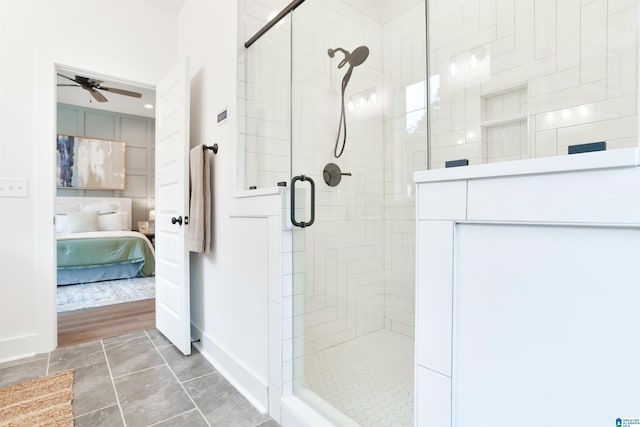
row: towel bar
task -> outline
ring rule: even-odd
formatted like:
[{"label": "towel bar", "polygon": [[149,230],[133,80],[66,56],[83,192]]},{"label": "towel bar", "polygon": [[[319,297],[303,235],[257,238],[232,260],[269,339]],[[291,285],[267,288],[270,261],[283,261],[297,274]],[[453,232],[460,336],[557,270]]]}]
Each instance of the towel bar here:
[{"label": "towel bar", "polygon": [[211,146],[203,145],[203,150],[208,150],[206,149],[213,151],[214,154],[217,154],[218,150],[218,145],[219,144],[215,143]]}]

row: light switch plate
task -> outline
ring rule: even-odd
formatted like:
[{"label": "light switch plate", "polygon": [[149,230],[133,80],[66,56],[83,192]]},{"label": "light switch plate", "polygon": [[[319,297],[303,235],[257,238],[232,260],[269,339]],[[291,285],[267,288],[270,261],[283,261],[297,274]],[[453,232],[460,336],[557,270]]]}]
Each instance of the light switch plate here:
[{"label": "light switch plate", "polygon": [[0,178],[0,197],[24,197],[24,198],[28,197],[28,190],[29,184],[27,179],[19,178]]}]

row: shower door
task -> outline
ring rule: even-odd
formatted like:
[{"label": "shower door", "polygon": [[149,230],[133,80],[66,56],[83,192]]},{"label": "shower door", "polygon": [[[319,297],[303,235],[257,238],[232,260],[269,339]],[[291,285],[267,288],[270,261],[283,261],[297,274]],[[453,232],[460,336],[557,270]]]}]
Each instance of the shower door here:
[{"label": "shower door", "polygon": [[[424,2],[400,1],[385,6],[373,1],[360,2],[368,7],[359,9],[347,1],[315,0],[304,2],[291,15],[291,199],[292,247],[293,353],[292,392],[337,425],[413,425],[414,250],[415,246],[414,204],[412,170],[426,168],[426,135],[424,123],[426,50]],[[407,110],[409,100],[422,106],[421,113]],[[404,43],[401,49],[392,48],[396,43]]]}]

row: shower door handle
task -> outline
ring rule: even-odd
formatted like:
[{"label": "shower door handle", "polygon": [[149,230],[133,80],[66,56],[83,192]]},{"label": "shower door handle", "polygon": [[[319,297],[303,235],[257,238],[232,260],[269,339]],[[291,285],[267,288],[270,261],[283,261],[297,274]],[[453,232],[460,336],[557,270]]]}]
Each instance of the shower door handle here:
[{"label": "shower door handle", "polygon": [[[291,184],[291,209],[290,216],[292,224],[297,227],[303,228],[311,226],[314,222],[315,218],[315,183],[311,178],[304,175],[292,177]],[[311,212],[310,220],[307,222],[302,221],[298,222],[295,217],[295,184],[299,181],[307,181],[310,183],[311,191]]]}]

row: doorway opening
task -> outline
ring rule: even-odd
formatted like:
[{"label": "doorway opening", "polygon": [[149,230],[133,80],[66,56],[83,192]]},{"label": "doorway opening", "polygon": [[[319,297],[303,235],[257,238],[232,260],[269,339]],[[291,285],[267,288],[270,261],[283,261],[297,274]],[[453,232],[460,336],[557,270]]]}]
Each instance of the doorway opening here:
[{"label": "doorway opening", "polygon": [[55,200],[57,257],[56,308],[58,319],[58,347],[155,327],[155,87],[65,66],[57,66],[56,90],[56,195]]}]

